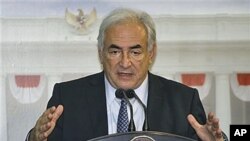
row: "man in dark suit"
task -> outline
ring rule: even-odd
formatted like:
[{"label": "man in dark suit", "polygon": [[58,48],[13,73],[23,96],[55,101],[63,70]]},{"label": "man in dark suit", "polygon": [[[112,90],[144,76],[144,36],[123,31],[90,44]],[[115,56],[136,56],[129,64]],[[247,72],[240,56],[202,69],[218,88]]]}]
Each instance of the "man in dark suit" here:
[{"label": "man in dark suit", "polygon": [[[156,55],[156,35],[154,23],[150,16],[144,12],[127,9],[116,9],[109,14],[103,21],[100,27],[98,39],[98,50],[100,61],[103,67],[103,72],[75,80],[54,85],[53,95],[49,101],[47,109],[39,119],[29,135],[28,140],[33,141],[41,141],[45,140],[54,141],[82,141],[114,133],[117,133],[117,118],[121,100],[115,97],[115,91],[120,88],[127,90],[132,88],[147,107],[147,112],[149,130],[156,131],[166,132],[184,136],[198,140],[209,141],[223,141],[223,137],[218,120],[213,113],[209,113],[207,119],[197,91],[181,84],[150,73],[149,69]],[[138,105],[138,101],[132,99],[131,102],[134,108],[135,126],[137,131],[141,131],[144,119],[143,108]]]}]

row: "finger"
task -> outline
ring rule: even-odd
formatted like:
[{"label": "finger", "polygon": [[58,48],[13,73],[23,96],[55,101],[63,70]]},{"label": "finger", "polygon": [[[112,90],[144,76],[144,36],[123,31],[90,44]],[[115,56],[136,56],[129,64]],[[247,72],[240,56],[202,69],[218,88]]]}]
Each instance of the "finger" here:
[{"label": "finger", "polygon": [[44,136],[48,136],[47,137],[51,134],[55,127],[56,123],[54,122],[50,122],[50,126],[49,130],[46,131],[44,135]]},{"label": "finger", "polygon": [[43,132],[44,132],[48,131],[51,127],[51,122],[49,122],[41,126],[40,127],[39,131],[42,133]]},{"label": "finger", "polygon": [[222,132],[222,130],[220,129],[218,130],[217,130],[215,134],[217,138],[219,138],[223,137]]},{"label": "finger", "polygon": [[57,107],[53,106],[49,108],[42,114],[45,115],[51,114],[55,112],[56,108]]},{"label": "finger", "polygon": [[212,122],[212,121],[215,116],[213,112],[209,112],[208,117],[208,121],[211,122]]},{"label": "finger", "polygon": [[191,125],[195,130],[199,130],[199,127],[200,129],[202,125],[200,125],[196,119],[195,119],[193,115],[189,114],[187,117],[188,120]]},{"label": "finger", "polygon": [[45,132],[39,135],[39,140],[44,141],[46,141],[48,137],[48,134]]},{"label": "finger", "polygon": [[213,114],[209,114],[208,116],[209,120],[207,121],[210,121],[210,125],[211,125],[213,131],[218,130],[220,128],[219,125],[219,119],[214,115],[216,114],[211,113]]},{"label": "finger", "polygon": [[209,130],[210,129],[211,130],[214,116],[214,113],[210,112],[209,111],[206,124]]},{"label": "finger", "polygon": [[212,125],[212,132],[215,138],[219,139],[223,138],[223,136],[222,131],[219,125],[219,119],[214,115],[216,114],[212,114],[211,116],[212,118],[211,119],[212,123],[211,127]]},{"label": "finger", "polygon": [[38,122],[41,124],[48,124],[46,123],[51,121],[53,117],[53,113],[55,112],[56,108],[55,106],[54,106],[50,108],[45,111],[39,119]]},{"label": "finger", "polygon": [[51,122],[50,121],[47,125],[46,129],[47,127],[47,130],[45,131],[40,133],[40,140],[47,140],[48,137],[54,129],[55,127],[55,123]]},{"label": "finger", "polygon": [[47,138],[52,132],[54,130],[56,123],[58,119],[61,115],[63,111],[63,106],[61,105],[59,105],[56,109],[54,113],[53,112],[53,117],[51,121],[51,122],[48,123],[46,127],[47,130],[43,133],[43,137]]},{"label": "finger", "polygon": [[219,119],[218,118],[214,118],[212,124],[213,129],[215,130],[219,129]]},{"label": "finger", "polygon": [[56,122],[58,118],[59,118],[63,111],[63,106],[61,105],[60,104],[57,108],[54,106],[46,110],[38,120],[36,125],[35,128],[36,129],[35,131],[39,140],[47,140],[47,138],[51,133],[55,127]]},{"label": "finger", "polygon": [[45,122],[42,126],[41,124],[40,130],[41,132],[45,132],[49,130],[51,127],[54,128],[53,125],[55,125],[56,122],[58,118],[59,118],[63,111],[63,107],[64,106],[60,105],[55,109],[52,107],[53,108],[52,110],[50,109],[49,108],[50,112],[54,112],[53,114],[49,113],[47,116],[47,120],[48,118],[47,122]]},{"label": "finger", "polygon": [[49,126],[48,125],[50,124],[48,124],[51,120],[53,116],[52,116],[51,112],[52,114],[55,110],[56,109],[54,105],[53,107],[52,107],[48,109],[44,112],[43,113],[39,118],[34,128],[35,130],[35,134],[37,134],[39,136],[44,132],[48,130]]}]

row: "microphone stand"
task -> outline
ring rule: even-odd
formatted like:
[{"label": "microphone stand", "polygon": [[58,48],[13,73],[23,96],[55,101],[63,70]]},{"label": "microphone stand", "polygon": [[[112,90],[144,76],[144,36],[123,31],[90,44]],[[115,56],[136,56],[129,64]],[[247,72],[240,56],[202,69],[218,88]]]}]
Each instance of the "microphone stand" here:
[{"label": "microphone stand", "polygon": [[143,131],[148,131],[149,130],[148,123],[147,113],[147,109],[145,105],[137,95],[134,90],[130,89],[126,91],[128,95],[135,97],[142,106],[144,110],[144,112],[145,118],[143,126]]},{"label": "microphone stand", "polygon": [[130,96],[128,97],[125,90],[121,89],[117,89],[115,93],[117,98],[121,99],[124,98],[128,104],[130,109],[130,120],[128,130],[129,132],[134,131],[136,131],[136,128],[134,123],[133,114],[133,109],[132,105],[129,100],[129,98],[133,98]]}]

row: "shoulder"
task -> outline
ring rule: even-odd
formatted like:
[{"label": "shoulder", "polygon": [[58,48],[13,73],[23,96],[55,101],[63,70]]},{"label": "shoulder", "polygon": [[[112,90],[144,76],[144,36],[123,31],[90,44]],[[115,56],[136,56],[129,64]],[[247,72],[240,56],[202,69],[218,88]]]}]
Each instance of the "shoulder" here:
[{"label": "shoulder", "polygon": [[66,101],[69,99],[79,99],[79,95],[81,97],[87,95],[85,94],[91,93],[96,89],[101,89],[104,85],[104,77],[102,72],[100,73],[93,74],[88,76],[73,80],[64,82],[58,83],[55,84],[53,90],[53,94],[52,94],[54,98],[56,97],[62,100],[63,98],[65,102]]},{"label": "shoulder", "polygon": [[97,73],[86,76],[72,80],[68,81],[60,82],[62,83],[57,83],[57,85],[75,85],[87,83],[89,84],[94,83],[96,83],[100,81],[104,80],[104,76],[103,72],[99,72],[101,73]]},{"label": "shoulder", "polygon": [[190,89],[194,89],[190,87],[179,82],[165,78],[161,76],[150,73],[149,74],[149,81],[151,81],[151,83],[157,83],[162,86],[165,87],[163,86],[167,87],[165,86],[170,87],[177,88]]},{"label": "shoulder", "polygon": [[93,85],[101,83],[104,83],[104,76],[103,72],[98,73],[92,74],[87,76],[72,80],[59,83],[55,84],[58,85],[61,87],[73,87],[71,86],[76,87],[74,86],[78,87],[79,85],[84,86]]},{"label": "shoulder", "polygon": [[180,94],[180,95],[185,96],[185,95],[188,96],[192,95],[196,93],[198,93],[198,91],[194,88],[188,86],[176,81],[165,78],[161,76],[150,73],[149,74],[149,84],[152,89],[156,89],[155,88],[159,89],[164,92],[169,94],[172,95],[172,94],[176,96]]}]

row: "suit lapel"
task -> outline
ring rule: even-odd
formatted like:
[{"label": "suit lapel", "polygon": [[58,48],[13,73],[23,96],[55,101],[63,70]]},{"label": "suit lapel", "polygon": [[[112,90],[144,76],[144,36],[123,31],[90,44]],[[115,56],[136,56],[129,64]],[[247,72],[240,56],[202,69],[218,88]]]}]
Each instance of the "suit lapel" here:
[{"label": "suit lapel", "polygon": [[104,73],[102,72],[98,74],[97,74],[95,78],[90,80],[90,84],[88,96],[87,95],[89,105],[89,109],[91,109],[90,114],[91,115],[93,132],[94,136],[100,136],[107,135],[108,133],[108,127],[106,101],[105,89],[104,80]]}]

